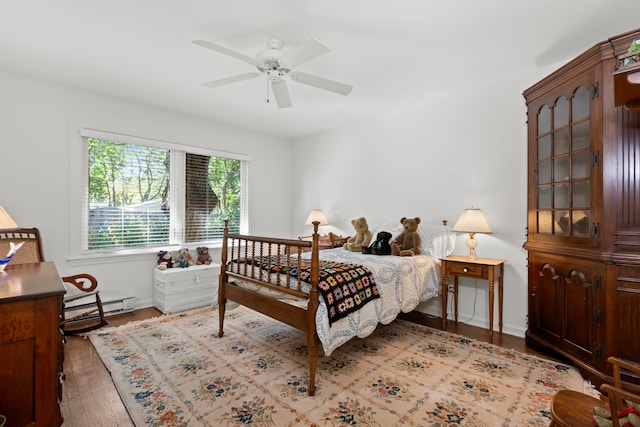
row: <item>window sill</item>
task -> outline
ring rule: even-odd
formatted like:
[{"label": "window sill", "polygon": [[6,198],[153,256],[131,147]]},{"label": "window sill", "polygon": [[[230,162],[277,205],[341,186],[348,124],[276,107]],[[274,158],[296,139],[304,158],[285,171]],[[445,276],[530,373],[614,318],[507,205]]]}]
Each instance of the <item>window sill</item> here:
[{"label": "window sill", "polygon": [[193,248],[186,245],[169,245],[160,248],[128,250],[93,252],[75,256],[71,256],[66,259],[71,266],[78,266],[115,263],[157,260],[157,253],[161,250],[167,250],[176,255],[179,250],[184,247],[188,247],[193,256],[197,256],[196,247],[205,246],[212,250],[221,249],[221,243],[211,243],[209,244],[194,244]]}]

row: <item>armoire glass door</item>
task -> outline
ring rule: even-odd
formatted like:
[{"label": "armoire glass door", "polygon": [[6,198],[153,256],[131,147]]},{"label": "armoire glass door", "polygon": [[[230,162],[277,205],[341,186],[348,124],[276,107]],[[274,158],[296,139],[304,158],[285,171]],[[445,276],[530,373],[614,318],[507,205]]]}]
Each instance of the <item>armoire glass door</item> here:
[{"label": "armoire glass door", "polygon": [[590,237],[590,220],[591,166],[593,161],[590,148],[590,107],[591,95],[588,87],[580,86],[568,97],[562,96],[557,98],[554,105],[543,105],[539,110],[537,116],[537,181],[536,185],[537,203],[536,216],[538,233],[562,236],[581,237]]}]

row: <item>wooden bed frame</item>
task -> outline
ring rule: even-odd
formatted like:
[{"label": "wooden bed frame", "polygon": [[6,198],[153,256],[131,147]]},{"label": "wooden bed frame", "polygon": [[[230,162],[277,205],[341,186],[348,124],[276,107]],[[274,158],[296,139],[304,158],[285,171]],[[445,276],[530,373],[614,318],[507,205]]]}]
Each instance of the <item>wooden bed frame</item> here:
[{"label": "wooden bed frame", "polygon": [[[270,238],[229,233],[227,220],[225,222],[221,259],[221,269],[219,279],[218,303],[219,307],[219,337],[223,337],[225,309],[226,301],[230,300],[285,323],[306,333],[309,363],[309,377],[308,396],[315,396],[315,378],[320,341],[317,335],[315,318],[319,302],[318,284],[319,280],[319,248],[318,221],[313,222],[314,230],[311,241],[303,240]],[[282,276],[262,270],[258,265],[245,263],[228,263],[229,258],[234,259],[279,255],[283,264],[293,266],[299,263],[301,253],[309,250],[311,247],[311,284],[308,291],[303,290],[303,282],[300,277]],[[265,288],[278,291],[290,296],[308,299],[308,304],[306,308],[281,301],[271,296],[261,294],[241,287],[231,282],[235,279],[259,285]]]}]

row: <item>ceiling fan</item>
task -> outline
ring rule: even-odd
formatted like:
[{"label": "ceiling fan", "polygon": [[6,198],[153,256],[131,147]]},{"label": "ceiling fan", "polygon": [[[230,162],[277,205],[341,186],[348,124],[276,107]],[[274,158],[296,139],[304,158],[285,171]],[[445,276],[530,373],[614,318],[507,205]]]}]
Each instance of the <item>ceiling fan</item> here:
[{"label": "ceiling fan", "polygon": [[[264,75],[268,76],[266,81],[271,84],[272,91],[279,108],[287,108],[292,106],[287,84],[284,77],[289,77],[293,81],[336,93],[344,95],[348,95],[352,91],[353,86],[300,71],[293,71],[296,67],[328,52],[329,48],[317,39],[312,38],[304,44],[289,52],[283,50],[284,44],[280,39],[269,39],[266,44],[267,48],[259,51],[254,58],[221,46],[205,40],[194,40],[195,44],[235,58],[255,66],[259,72],[250,72],[204,83],[204,87],[213,88],[254,78]],[[267,92],[267,103],[269,101]]]}]

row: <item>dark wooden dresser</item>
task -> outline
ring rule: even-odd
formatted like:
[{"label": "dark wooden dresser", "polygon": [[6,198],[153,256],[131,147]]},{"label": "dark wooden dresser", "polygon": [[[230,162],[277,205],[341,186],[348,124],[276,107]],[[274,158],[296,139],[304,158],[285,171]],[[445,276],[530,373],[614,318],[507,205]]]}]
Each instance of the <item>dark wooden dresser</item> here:
[{"label": "dark wooden dresser", "polygon": [[[611,364],[606,361],[611,355],[640,363],[640,70],[640,54],[628,52],[632,41],[640,39],[640,29],[604,40],[584,52],[524,92],[528,111],[528,224],[525,248],[528,252],[528,316],[527,345],[534,348],[549,348],[569,358],[596,386],[613,381]],[[640,378],[630,378],[623,380],[640,385]]]},{"label": "dark wooden dresser", "polygon": [[0,371],[0,414],[7,416],[6,427],[21,426],[60,426],[63,420],[59,404],[61,393],[60,379],[63,365],[63,336],[59,328],[62,312],[64,287],[54,263],[49,262],[42,263],[9,265],[4,272],[0,272]]}]

